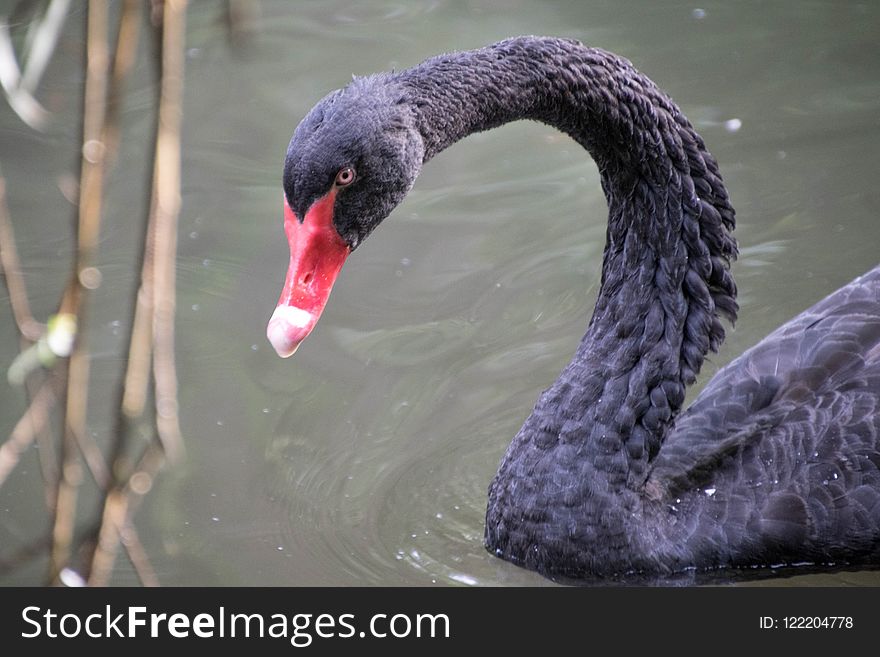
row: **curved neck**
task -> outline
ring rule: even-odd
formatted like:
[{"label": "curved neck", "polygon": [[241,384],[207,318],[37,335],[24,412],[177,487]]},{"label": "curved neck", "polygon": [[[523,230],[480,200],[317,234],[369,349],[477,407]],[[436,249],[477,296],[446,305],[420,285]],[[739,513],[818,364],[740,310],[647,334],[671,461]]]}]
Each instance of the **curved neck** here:
[{"label": "curved neck", "polygon": [[425,145],[424,161],[466,135],[520,119],[538,120],[560,129],[587,149],[597,164],[610,210],[600,292],[590,325],[570,365],[542,396],[505,458],[504,468],[521,452],[574,444],[597,471],[606,473],[610,488],[641,486],[649,463],[681,407],[686,386],[693,382],[709,349],[716,349],[725,336],[718,315],[735,318],[735,286],[727,269],[737,250],[731,234],[735,218],[715,162],[679,108],[657,87],[622,58],[566,40],[520,36],[476,51],[440,56],[399,74]]}]

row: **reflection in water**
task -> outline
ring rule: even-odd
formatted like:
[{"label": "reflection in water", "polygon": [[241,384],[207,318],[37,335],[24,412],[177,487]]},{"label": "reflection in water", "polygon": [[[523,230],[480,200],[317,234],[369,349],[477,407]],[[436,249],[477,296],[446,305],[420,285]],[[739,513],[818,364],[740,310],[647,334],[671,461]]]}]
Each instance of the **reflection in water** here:
[{"label": "reflection in water", "polygon": [[[875,264],[880,230],[876,220],[880,49],[872,32],[879,8],[830,2],[745,6],[711,1],[696,18],[692,6],[643,2],[529,3],[384,2],[313,2],[291,11],[289,3],[265,1],[252,41],[236,53],[219,44],[214,13],[195,5],[191,8],[184,131],[184,182],[178,267],[178,349],[181,383],[181,418],[188,456],[184,466],[161,477],[136,522],[162,583],[237,584],[542,585],[550,582],[490,556],[481,546],[487,487],[503,452],[541,392],[567,363],[584,329],[598,285],[606,211],[594,164],[574,143],[542,125],[520,123],[471,137],[430,162],[405,203],[348,259],[317,329],[289,362],[277,359],[263,335],[288,263],[281,223],[280,167],[291,130],[317,99],[357,75],[411,65],[440,51],[475,47],[517,33],[565,34],[623,54],[670,92],[698,127],[719,161],[736,207],[742,257],[733,268],[740,287],[741,320],[700,380],[814,301]],[[2,108],[0,151],[35,313],[46,317],[68,266],[69,246],[58,226],[68,207],[50,182],[62,172],[56,153],[71,152],[65,115],[79,102],[73,62],[55,59],[44,84],[58,118],[45,139],[27,132]],[[133,185],[112,185],[107,204],[109,230],[100,255],[106,286],[130,290],[135,228],[127,211],[145,174],[143,153],[124,143],[114,176]],[[20,545],[45,529],[25,513],[34,499],[35,454],[0,491],[0,546]],[[96,387],[112,393],[118,383],[100,361],[123,358],[113,332],[126,313],[111,301],[95,309]],[[149,131],[144,97],[152,80],[146,62],[137,68],[123,117],[130,129]],[[856,572],[769,580],[781,584],[880,584],[876,572]],[[1,436],[22,410],[15,393],[0,397]],[[1,583],[40,582],[41,566],[2,575]],[[91,420],[98,435],[108,430],[97,402]],[[9,362],[12,345],[0,346],[0,362]],[[122,568],[116,582],[131,583],[134,575]]]}]

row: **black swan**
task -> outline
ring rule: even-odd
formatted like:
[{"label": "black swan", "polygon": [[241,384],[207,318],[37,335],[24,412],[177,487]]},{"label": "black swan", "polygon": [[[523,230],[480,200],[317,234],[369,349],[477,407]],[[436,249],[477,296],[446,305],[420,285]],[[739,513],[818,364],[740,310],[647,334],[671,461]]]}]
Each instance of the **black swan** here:
[{"label": "black swan", "polygon": [[519,36],[473,51],[440,55],[407,70],[359,78],[322,99],[299,124],[287,150],[283,173],[284,223],[292,254],[285,284],[266,334],[279,355],[289,357],[315,326],[344,260],[407,194],[423,164],[463,136],[528,118],[554,126],[582,145],[597,163],[610,212],[600,288],[594,314],[570,364],[542,395],[505,454],[489,490],[485,529],[485,547],[500,557],[553,578],[611,577],[638,573],[663,576],[684,571],[797,564],[875,564],[880,562],[880,266],[848,284],[789,322],[718,372],[688,409],[680,413],[687,385],[693,383],[709,350],[716,351],[725,336],[720,317],[734,321],[738,308],[729,263],[735,256],[734,213],[716,163],[701,138],[671,99],[622,57],[566,39]]}]

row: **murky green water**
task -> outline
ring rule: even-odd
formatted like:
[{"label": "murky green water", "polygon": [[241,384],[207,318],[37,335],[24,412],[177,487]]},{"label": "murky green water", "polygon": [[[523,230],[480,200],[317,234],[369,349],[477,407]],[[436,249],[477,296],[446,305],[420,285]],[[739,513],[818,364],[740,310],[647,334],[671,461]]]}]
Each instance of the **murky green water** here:
[{"label": "murky green water", "polygon": [[[504,2],[486,1],[369,2],[264,2],[251,42],[239,51],[227,47],[215,3],[194,3],[189,15],[177,323],[182,426],[188,451],[184,465],[165,473],[135,518],[161,582],[168,584],[390,584],[542,584],[546,580],[489,556],[481,546],[486,489],[506,446],[543,388],[554,380],[583,332],[597,288],[606,214],[595,167],[577,145],[545,126],[521,123],[470,138],[430,162],[410,196],[347,262],[319,326],[291,361],[278,359],[263,335],[288,262],[281,224],[280,168],[291,131],[315,101],[356,74],[409,66],[440,51],[471,48],[519,33],[566,35],[625,55],[676,98],[717,156],[738,212],[740,322],[702,379],[785,320],[880,261],[880,187],[880,4],[867,2]],[[73,16],[40,93],[56,119],[45,136],[24,127],[4,104],[0,110],[0,158],[34,311],[43,320],[53,310],[69,266],[72,211],[57,184],[75,168],[81,17]],[[93,384],[91,426],[104,441],[127,322],[147,168],[153,82],[144,47],[125,104],[126,142],[110,179],[100,263],[105,279],[92,318]],[[0,557],[47,532],[36,458],[33,451],[0,490]],[[0,382],[0,436],[6,437],[25,406],[21,392]],[[880,584],[877,573],[863,572],[776,580],[784,584]],[[0,297],[0,364],[8,364],[18,349],[5,297]],[[46,564],[38,558],[0,576],[3,584],[41,582]],[[130,566],[121,560],[114,582],[135,582]]]}]

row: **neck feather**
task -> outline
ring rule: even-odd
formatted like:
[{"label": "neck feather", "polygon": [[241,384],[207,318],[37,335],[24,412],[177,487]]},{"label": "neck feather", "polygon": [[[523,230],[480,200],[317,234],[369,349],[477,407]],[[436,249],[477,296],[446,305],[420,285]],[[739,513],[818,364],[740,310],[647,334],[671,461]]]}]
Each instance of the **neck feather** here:
[{"label": "neck feather", "polygon": [[543,394],[504,461],[521,451],[545,451],[560,443],[576,443],[593,468],[607,476],[610,488],[640,486],[648,465],[682,406],[686,386],[693,382],[708,351],[717,349],[725,334],[718,315],[736,318],[735,286],[727,267],[735,255],[734,214],[716,164],[696,132],[671,99],[621,57],[565,40],[520,36],[480,50],[437,57],[398,75],[416,112],[416,124],[425,144],[425,161],[466,135],[523,118],[551,124],[581,144],[596,161],[610,210],[600,292],[591,323],[572,361],[554,385]]}]

